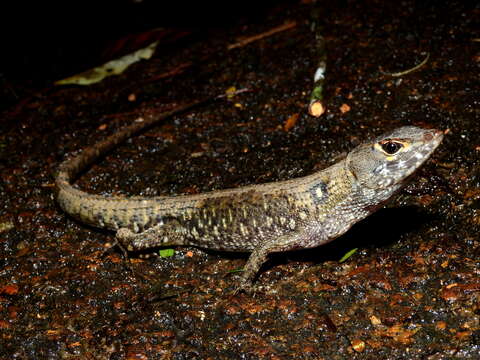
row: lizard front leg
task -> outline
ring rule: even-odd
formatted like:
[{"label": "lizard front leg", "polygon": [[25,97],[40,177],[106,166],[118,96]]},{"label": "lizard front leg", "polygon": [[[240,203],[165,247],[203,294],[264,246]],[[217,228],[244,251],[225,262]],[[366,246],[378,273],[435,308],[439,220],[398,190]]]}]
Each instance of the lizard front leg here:
[{"label": "lizard front leg", "polygon": [[261,267],[265,262],[270,253],[287,251],[305,247],[305,242],[306,244],[313,235],[304,229],[299,229],[298,231],[292,232],[269,240],[265,242],[251,253],[243,270],[243,273],[239,283],[235,289],[235,293],[242,291],[249,293],[254,291],[253,282],[254,279]]}]

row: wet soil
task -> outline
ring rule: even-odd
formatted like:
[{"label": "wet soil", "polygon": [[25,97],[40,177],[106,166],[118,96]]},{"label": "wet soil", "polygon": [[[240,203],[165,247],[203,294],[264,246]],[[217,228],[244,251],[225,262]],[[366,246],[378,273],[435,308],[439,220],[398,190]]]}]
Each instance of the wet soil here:
[{"label": "wet soil", "polygon": [[[4,102],[0,119],[0,359],[480,359],[480,182],[479,69],[480,59],[479,8],[462,2],[330,2],[301,1],[267,5],[257,14],[244,13],[218,26],[168,30],[170,41],[161,42],[153,59],[137,63],[123,74],[88,87],[44,87],[4,75]],[[52,195],[55,170],[65,156],[99,140],[148,111],[160,111],[204,97],[223,93],[230,87],[249,90],[230,99],[214,102],[167,121],[128,141],[86,172],[76,183],[80,188],[96,194],[163,195],[194,193],[299,177],[328,166],[361,141],[395,127],[411,124],[448,130],[444,142],[408,186],[388,206],[357,225],[343,237],[321,248],[273,256],[256,281],[263,289],[254,294],[231,294],[248,254],[220,253],[193,248],[176,248],[173,256],[148,259],[132,258],[129,267],[119,249],[109,248],[114,234],[85,226],[61,212]],[[312,21],[325,38],[328,56],[325,96],[328,112],[316,119],[306,113],[317,57]],[[291,28],[229,50],[229,45],[289,22],[296,22]],[[413,68],[428,56],[428,61],[417,70],[395,78],[391,74]],[[344,262],[338,260],[352,248],[360,249]]]}]

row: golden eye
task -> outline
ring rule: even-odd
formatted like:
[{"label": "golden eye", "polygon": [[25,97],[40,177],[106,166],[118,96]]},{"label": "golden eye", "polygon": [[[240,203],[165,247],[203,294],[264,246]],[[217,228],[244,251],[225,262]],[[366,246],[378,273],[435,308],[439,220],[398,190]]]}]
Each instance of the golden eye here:
[{"label": "golden eye", "polygon": [[386,141],[380,145],[382,148],[387,154],[392,155],[398,152],[403,146],[403,144],[398,142],[389,140],[390,141]]}]

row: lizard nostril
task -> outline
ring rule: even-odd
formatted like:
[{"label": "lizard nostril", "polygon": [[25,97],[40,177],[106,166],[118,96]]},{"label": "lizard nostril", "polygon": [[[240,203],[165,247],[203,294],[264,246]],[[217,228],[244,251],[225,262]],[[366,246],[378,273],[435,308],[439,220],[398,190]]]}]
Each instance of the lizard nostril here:
[{"label": "lizard nostril", "polygon": [[433,137],[432,133],[428,132],[423,135],[425,136],[423,136],[425,141],[430,141],[434,138]]}]

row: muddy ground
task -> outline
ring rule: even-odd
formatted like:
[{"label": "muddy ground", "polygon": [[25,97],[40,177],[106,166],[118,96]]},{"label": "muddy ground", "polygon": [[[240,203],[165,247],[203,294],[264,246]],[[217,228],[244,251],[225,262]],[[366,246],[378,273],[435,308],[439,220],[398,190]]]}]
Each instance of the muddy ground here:
[{"label": "muddy ground", "polygon": [[[221,21],[164,29],[154,58],[137,63],[122,74],[91,86],[51,86],[52,81],[83,70],[81,57],[65,63],[54,56],[47,69],[32,80],[7,70],[2,75],[2,115],[0,119],[0,359],[480,359],[480,184],[479,67],[480,59],[479,8],[462,2],[438,3],[363,1],[322,2],[300,1],[253,6]],[[55,171],[65,156],[101,139],[148,111],[162,111],[200,98],[224,93],[230,87],[249,90],[232,98],[210,103],[168,120],[124,144],[86,172],[75,184],[91,193],[153,196],[194,193],[299,177],[332,164],[361,141],[395,127],[411,124],[448,130],[444,142],[408,186],[388,206],[355,226],[349,233],[325,247],[273,256],[256,281],[264,287],[254,295],[232,293],[248,254],[220,253],[193,248],[177,248],[172,256],[149,259],[131,258],[129,267],[119,249],[110,247],[114,234],[83,225],[63,213],[53,199]],[[326,39],[328,58],[325,95],[328,110],[320,119],[309,116],[306,111],[318,57],[312,21]],[[264,33],[290,22],[290,28],[245,44],[238,40]],[[85,63],[92,66],[106,60],[99,52],[84,53]],[[415,71],[396,77],[390,75],[418,65],[428,56],[426,63]],[[344,262],[338,260],[353,247],[359,250]]]}]

